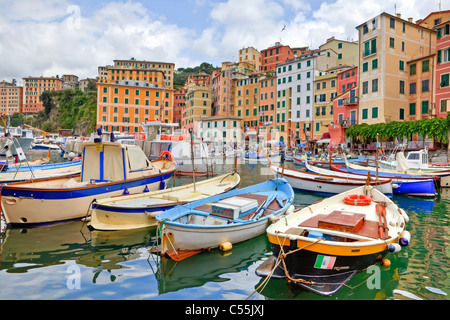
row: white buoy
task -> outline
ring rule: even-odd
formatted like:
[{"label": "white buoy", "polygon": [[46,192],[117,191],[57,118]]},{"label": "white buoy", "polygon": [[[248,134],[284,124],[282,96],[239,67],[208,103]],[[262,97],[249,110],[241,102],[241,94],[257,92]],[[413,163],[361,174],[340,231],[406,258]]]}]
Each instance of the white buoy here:
[{"label": "white buoy", "polygon": [[404,231],[401,235],[399,239],[399,244],[404,247],[408,246],[411,238],[411,235],[409,231]]},{"label": "white buoy", "polygon": [[392,243],[388,245],[388,251],[395,253],[396,252],[400,252],[401,250],[401,246],[397,243]]}]

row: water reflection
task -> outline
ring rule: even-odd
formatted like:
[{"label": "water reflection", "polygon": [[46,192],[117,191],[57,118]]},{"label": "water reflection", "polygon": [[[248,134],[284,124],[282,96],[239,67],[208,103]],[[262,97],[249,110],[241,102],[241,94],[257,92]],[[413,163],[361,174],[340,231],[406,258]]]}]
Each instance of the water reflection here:
[{"label": "water reflection", "polygon": [[[157,259],[146,251],[154,245],[156,229],[146,229],[116,232],[89,231],[81,221],[31,228],[7,228],[2,234],[0,252],[0,299],[243,299],[250,295],[263,281],[253,272],[271,252],[266,235],[235,245],[230,253],[225,253],[215,250],[197,255],[180,262],[164,259]],[[374,282],[374,273],[363,272],[357,275],[335,296],[324,298],[291,286],[284,280],[270,280],[260,295],[253,295],[251,299],[321,300],[331,299],[409,299],[444,300],[449,298],[450,290],[450,189],[446,188],[434,199],[426,199],[396,195],[393,200],[406,211],[410,218],[407,228],[412,234],[411,244],[398,253],[388,255],[392,266],[379,269],[379,282]],[[241,187],[265,181],[274,177],[267,169],[267,165],[238,163],[237,170],[241,176]],[[323,195],[296,191],[294,202],[295,208],[301,208],[323,199]],[[68,290],[68,281],[77,274],[68,272],[72,266],[79,270],[81,285],[79,290]],[[215,174],[224,174],[234,170],[234,163],[215,166]],[[192,177],[175,177],[175,186],[192,182]],[[199,177],[197,181],[207,178]]]}]

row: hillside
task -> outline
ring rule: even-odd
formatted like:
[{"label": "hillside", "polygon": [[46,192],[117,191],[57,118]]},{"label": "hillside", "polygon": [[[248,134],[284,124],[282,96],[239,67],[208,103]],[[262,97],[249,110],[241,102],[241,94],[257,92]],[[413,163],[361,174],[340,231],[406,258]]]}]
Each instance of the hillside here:
[{"label": "hillside", "polygon": [[47,91],[42,93],[40,98],[43,103],[44,110],[39,112],[35,115],[27,117],[24,121],[32,126],[48,132],[52,132],[57,133],[59,129],[73,129],[74,134],[84,136],[88,135],[96,129],[97,99],[97,91],[92,91],[84,92],[77,89],[75,90],[68,89],[60,91]]}]

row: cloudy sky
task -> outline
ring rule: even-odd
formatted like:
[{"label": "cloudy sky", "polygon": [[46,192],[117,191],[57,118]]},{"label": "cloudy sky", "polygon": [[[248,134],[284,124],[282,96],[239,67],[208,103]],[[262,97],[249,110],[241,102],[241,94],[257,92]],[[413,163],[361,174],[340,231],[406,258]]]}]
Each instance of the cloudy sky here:
[{"label": "cloudy sky", "polygon": [[316,48],[332,35],[341,40],[357,40],[356,26],[384,12],[392,14],[400,12],[405,19],[412,17],[414,21],[427,16],[430,12],[450,9],[450,0],[321,0],[121,0],[0,0],[0,81],[15,78],[20,85],[25,76],[53,76],[65,74],[74,74],[82,78],[97,76],[97,66],[112,65],[114,59],[128,59],[132,57],[141,60],[170,62],[175,63],[175,67],[194,67],[205,61],[219,67],[222,61],[237,61],[239,49],[252,46],[259,50],[272,46],[277,42],[293,47],[306,46]]}]

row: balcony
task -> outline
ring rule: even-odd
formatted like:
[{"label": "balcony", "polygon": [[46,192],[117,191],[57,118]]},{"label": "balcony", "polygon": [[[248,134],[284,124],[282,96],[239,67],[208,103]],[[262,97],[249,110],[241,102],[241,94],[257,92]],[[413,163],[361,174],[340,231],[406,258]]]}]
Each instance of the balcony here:
[{"label": "balcony", "polygon": [[353,106],[357,106],[359,101],[357,97],[352,97],[354,98],[344,99],[343,98],[343,102],[344,106],[348,106],[349,107]]}]

